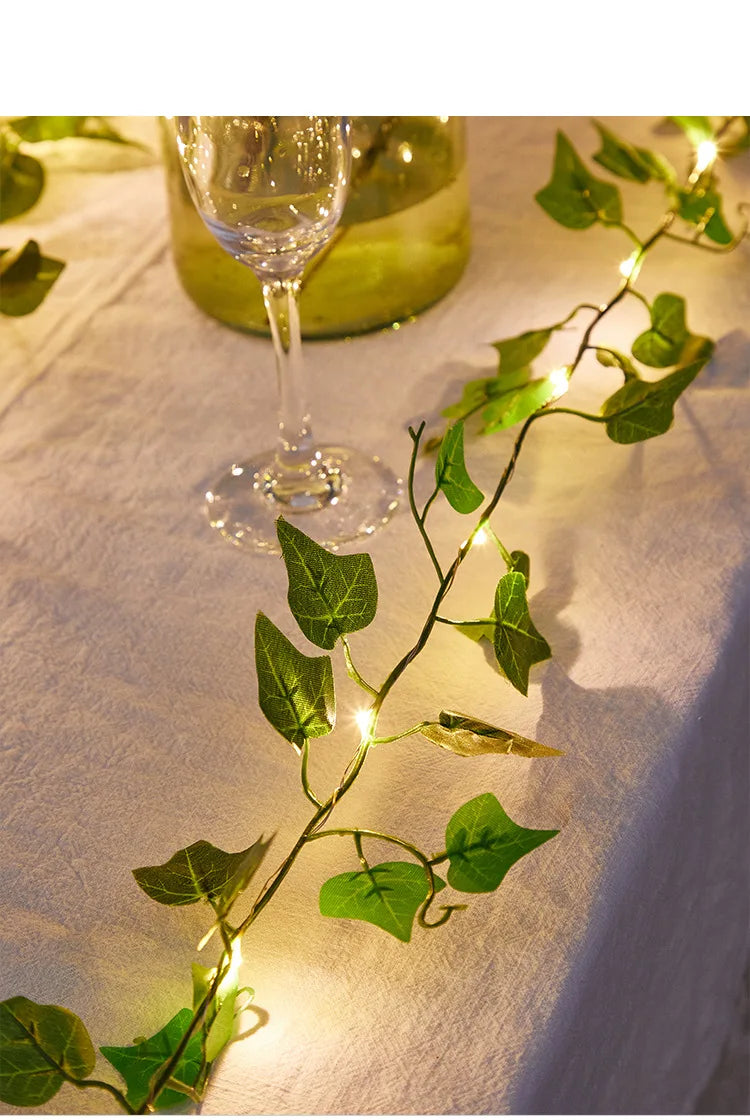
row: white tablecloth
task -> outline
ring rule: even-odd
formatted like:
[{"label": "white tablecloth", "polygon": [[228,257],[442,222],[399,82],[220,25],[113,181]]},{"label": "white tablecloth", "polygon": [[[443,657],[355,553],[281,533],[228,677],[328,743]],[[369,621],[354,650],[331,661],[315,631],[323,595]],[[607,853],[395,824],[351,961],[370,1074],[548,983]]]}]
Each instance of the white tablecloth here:
[{"label": "white tablecloth", "polygon": [[[492,790],[515,821],[561,834],[516,865],[497,894],[479,897],[438,931],[416,931],[409,946],[366,924],[320,918],[316,898],[323,879],[354,867],[346,839],[312,844],[245,941],[243,972],[269,1022],[230,1047],[213,1079],[204,1113],[688,1113],[718,1060],[747,956],[747,467],[750,289],[747,246],[724,258],[671,243],[655,250],[638,284],[648,297],[671,290],[686,296],[690,329],[718,339],[716,357],[678,404],[674,429],[648,444],[616,447],[598,426],[560,415],[533,429],[495,523],[503,541],[532,555],[531,612],[555,656],[533,670],[527,700],[496,674],[481,647],[444,627],[392,695],[383,734],[451,706],[565,750],[563,759],[455,758],[416,737],[377,751],[333,820],[398,833],[440,851],[448,817],[470,797]],[[273,422],[271,346],[207,319],[183,294],[170,256],[162,169],[155,163],[115,172],[54,170],[38,209],[4,227],[13,242],[30,235],[70,263],[47,301],[32,317],[3,321],[0,361],[0,638],[2,645],[2,993],[67,1006],[83,1017],[97,1047],[152,1033],[190,1000],[190,962],[207,923],[196,907],[168,911],[141,894],[129,872],[202,838],[232,852],[273,831],[277,863],[309,816],[291,749],[266,723],[257,706],[252,631],[260,608],[306,650],[287,611],[284,564],[234,550],[206,525],[200,496],[220,468],[267,441]],[[597,229],[575,234],[555,225],[532,200],[549,176],[557,126],[589,155],[598,141],[588,120],[478,118],[469,123],[474,250],[467,272],[448,298],[403,329],[307,347],[317,435],[358,442],[405,472],[410,448],[406,426],[437,414],[463,380],[494,371],[491,341],[558,321],[579,301],[600,301],[615,291],[617,262],[631,251],[623,234]],[[381,591],[377,621],[352,643],[363,675],[380,681],[415,639],[433,593],[434,574],[406,512],[369,542]],[[313,785],[332,789],[350,753],[358,694],[337,663],[339,729],[313,750]],[[474,551],[450,600],[453,617],[486,612],[499,571],[492,550]],[[467,443],[469,469],[485,490],[498,478],[513,440],[507,433]],[[685,142],[642,118],[609,122],[617,130],[684,163]],[[659,188],[623,185],[629,223],[645,234],[661,211]],[[618,381],[593,361],[580,371],[576,402],[596,407]],[[634,299],[600,340],[624,348],[647,324],[646,309]],[[110,1097],[65,1087],[43,1112],[107,1112]],[[437,505],[432,526],[440,554],[450,556],[469,522]],[[748,157],[721,168],[729,215],[750,190]],[[573,336],[563,332],[551,356],[570,356]],[[426,493],[433,462],[424,460],[417,481]],[[129,123],[152,136],[150,120]]]}]

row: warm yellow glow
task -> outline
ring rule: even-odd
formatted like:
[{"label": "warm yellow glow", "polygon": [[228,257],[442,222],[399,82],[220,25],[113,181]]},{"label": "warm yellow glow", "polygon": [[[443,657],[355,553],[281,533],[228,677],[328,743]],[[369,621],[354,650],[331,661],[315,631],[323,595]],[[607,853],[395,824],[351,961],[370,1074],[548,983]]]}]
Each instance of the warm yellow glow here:
[{"label": "warm yellow glow", "polygon": [[697,148],[695,170],[700,173],[704,171],[713,163],[717,156],[718,151],[717,146],[714,141],[706,140],[699,143]]},{"label": "warm yellow glow", "polygon": [[360,709],[355,713],[354,717],[363,739],[371,734],[372,728],[372,713],[371,709]]},{"label": "warm yellow glow", "polygon": [[568,390],[570,371],[568,367],[561,367],[551,371],[547,376],[552,385],[557,397],[561,396]]},{"label": "warm yellow glow", "polygon": [[241,947],[241,938],[237,936],[231,944],[231,950],[230,965],[228,970],[221,982],[217,991],[217,996],[220,1001],[228,995],[230,991],[238,986],[239,970],[243,962]]},{"label": "warm yellow glow", "polygon": [[631,256],[621,262],[619,266],[620,274],[626,279],[631,277],[637,260],[637,253],[634,252]]},{"label": "warm yellow glow", "polygon": [[640,270],[642,259],[639,250],[634,250],[632,254],[626,259],[620,262],[619,267],[619,271],[623,278],[632,280],[636,279]]},{"label": "warm yellow glow", "polygon": [[413,154],[411,146],[408,143],[404,142],[399,145],[398,153],[403,162],[410,163],[413,158]]}]

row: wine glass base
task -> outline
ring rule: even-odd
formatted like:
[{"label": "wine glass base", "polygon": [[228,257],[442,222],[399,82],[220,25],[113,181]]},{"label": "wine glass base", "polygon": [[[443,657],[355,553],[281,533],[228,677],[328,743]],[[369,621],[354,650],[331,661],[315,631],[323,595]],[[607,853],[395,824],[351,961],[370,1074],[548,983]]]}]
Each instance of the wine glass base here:
[{"label": "wine glass base", "polygon": [[389,520],[397,508],[404,492],[403,482],[377,458],[346,447],[327,446],[319,449],[320,471],[317,482],[306,496],[276,490],[274,479],[275,452],[267,451],[253,460],[233,465],[206,494],[206,510],[211,526],[234,545],[250,552],[280,555],[275,523],[280,515],[325,547],[335,551],[340,545],[368,537]]}]

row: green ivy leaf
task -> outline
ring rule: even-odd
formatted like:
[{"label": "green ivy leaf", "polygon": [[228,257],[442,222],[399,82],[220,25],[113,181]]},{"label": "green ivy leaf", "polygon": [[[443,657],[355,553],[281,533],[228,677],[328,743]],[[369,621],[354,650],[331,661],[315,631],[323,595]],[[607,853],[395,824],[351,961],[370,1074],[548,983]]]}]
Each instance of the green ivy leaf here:
[{"label": "green ivy leaf", "polygon": [[[489,390],[491,385],[496,382],[496,377],[474,379],[466,383],[463,387],[461,399],[448,406],[442,410],[442,415],[448,418],[456,418],[463,419],[474,412],[489,399]],[[440,437],[437,447],[441,444],[444,437]]]},{"label": "green ivy leaf", "polygon": [[432,723],[422,729],[421,734],[431,742],[462,757],[474,757],[487,754],[512,754],[528,758],[562,755],[562,751],[548,747],[519,735],[456,712],[441,711],[438,723]]},{"label": "green ivy leaf", "polygon": [[0,249],[0,313],[12,316],[20,316],[28,314],[37,308],[46,296],[65,266],[64,262],[42,256],[37,241],[30,240],[15,250]]},{"label": "green ivy leaf", "polygon": [[733,241],[733,234],[726,224],[721,211],[722,200],[719,193],[712,189],[695,188],[689,191],[683,190],[678,191],[679,207],[679,216],[691,224],[703,226],[703,231],[708,238],[718,244],[727,245]]},{"label": "green ivy leaf", "polygon": [[611,348],[605,350],[601,349],[596,349],[596,358],[602,366],[618,368],[623,373],[626,380],[639,378],[639,374],[628,357],[620,352]]},{"label": "green ivy leaf", "polygon": [[523,694],[527,695],[529,672],[532,665],[547,659],[551,656],[550,647],[531,621],[526,594],[526,580],[522,572],[512,571],[501,577],[496,589],[494,612],[497,622],[494,633],[494,648],[498,663],[512,684]]},{"label": "green ivy leaf", "polygon": [[595,120],[593,124],[599,133],[602,144],[601,149],[593,156],[594,160],[614,174],[626,179],[643,183],[647,182],[651,178],[654,155],[650,153],[651,159],[644,160],[637,149],[625,141],[620,139],[608,129]]},{"label": "green ivy leaf", "polygon": [[674,404],[680,395],[694,379],[710,358],[714,345],[709,343],[704,356],[674,371],[658,381],[653,382],[629,380],[602,406],[602,415],[608,417],[606,428],[607,435],[616,443],[625,444],[640,442],[664,433],[671,427],[674,417]]},{"label": "green ivy leaf", "polygon": [[31,143],[60,140],[73,137],[106,141],[142,147],[139,143],[127,139],[110,126],[105,118],[88,116],[29,116],[10,120],[10,126],[23,141]]},{"label": "green ivy leaf", "polygon": [[191,967],[193,994],[192,1006],[194,1011],[198,1008],[208,993],[211,981],[215,971],[214,968],[205,966],[196,962],[192,962]]},{"label": "green ivy leaf", "polygon": [[[429,889],[426,874],[422,867],[409,862],[390,862],[373,866],[366,871],[348,872],[330,879],[321,886],[319,905],[322,916],[363,920],[378,926],[404,942],[410,941],[414,919],[418,910],[428,897]],[[446,884],[435,875],[435,890],[442,890]]]},{"label": "green ivy leaf", "polygon": [[465,514],[471,513],[482,503],[484,496],[471,479],[465,466],[464,451],[464,427],[462,421],[458,421],[448,429],[442,441],[436,464],[435,473],[436,485],[445,495],[450,504],[457,512]]},{"label": "green ivy leaf", "polygon": [[236,981],[224,993],[208,1029],[206,1036],[206,1058],[208,1062],[213,1062],[233,1037],[235,1022],[235,1004],[238,992],[238,985]]},{"label": "green ivy leaf", "polygon": [[[126,1099],[132,1108],[139,1109],[148,1097],[151,1081],[161,1067],[173,1054],[189,1026],[193,1012],[185,1007],[175,1015],[163,1028],[150,1038],[128,1047],[105,1046],[100,1048],[100,1052],[123,1077],[127,1085]],[[201,1031],[197,1031],[189,1041],[174,1073],[175,1078],[186,1085],[194,1087],[201,1073],[202,1055]],[[155,1102],[157,1109],[168,1109],[185,1102],[187,1096],[171,1088],[164,1088]]]},{"label": "green ivy leaf", "polygon": [[277,532],[289,580],[288,598],[289,606],[303,633],[310,641],[324,649],[332,649],[338,638],[370,625],[376,613],[378,596],[376,579],[371,557],[364,553],[341,556],[334,555],[280,517],[277,521]]},{"label": "green ivy leaf", "polygon": [[32,157],[7,146],[0,133],[0,165],[2,173],[2,189],[0,193],[0,223],[14,218],[31,209],[38,200],[44,185],[44,170],[40,162]]},{"label": "green ivy leaf", "polygon": [[259,612],[256,619],[255,638],[255,654],[260,706],[265,716],[276,730],[300,751],[306,739],[327,735],[335,726],[335,704],[333,674],[330,657],[309,657],[301,653],[263,613]]},{"label": "green ivy leaf", "polygon": [[740,130],[736,136],[722,140],[722,157],[729,158],[738,155],[750,148],[750,117],[743,116],[736,119]]},{"label": "green ivy leaf", "polygon": [[88,1032],[80,1019],[67,1009],[53,1005],[41,1005],[20,995],[0,1002],[0,1100],[15,1106],[38,1107],[53,1097],[67,1078],[84,1079],[94,1068],[95,1054]]},{"label": "green ivy leaf", "polygon": [[558,132],[552,179],[548,184],[535,195],[536,200],[553,219],[567,228],[574,229],[586,229],[598,221],[607,224],[616,224],[622,222],[622,205],[619,191],[616,186],[596,178],[587,170],[570,142],[562,132]]},{"label": "green ivy leaf", "polygon": [[697,147],[701,142],[714,139],[715,131],[709,118],[704,116],[691,117],[687,116],[675,116],[668,118],[684,132],[691,144]]},{"label": "green ivy leaf", "polygon": [[565,391],[556,380],[549,377],[529,381],[521,387],[508,391],[490,401],[482,413],[484,424],[481,430],[483,434],[489,434],[512,426],[526,419],[535,412],[562,396]]},{"label": "green ivy leaf", "polygon": [[[487,378],[475,379],[465,384],[461,400],[442,410],[442,415],[449,418],[464,419],[476,412],[487,403],[505,395],[512,389],[525,385],[531,380],[531,368],[523,367],[512,372]],[[444,437],[440,437],[435,446],[439,447]]]},{"label": "green ivy leaf", "polygon": [[[475,641],[486,640],[494,647],[495,635],[497,620],[493,606],[487,615],[487,621],[481,620],[459,624],[455,626],[456,630]],[[519,572],[523,576],[527,589],[530,584],[530,557],[524,551],[515,550],[509,554],[511,562],[508,566],[508,572]]]},{"label": "green ivy leaf", "polygon": [[449,858],[448,883],[456,889],[468,893],[485,893],[497,889],[508,871],[517,860],[558,834],[559,830],[545,830],[527,829],[512,821],[493,794],[487,792],[466,803],[451,817],[446,832],[446,848]]},{"label": "green ivy leaf", "polygon": [[246,850],[235,853],[227,853],[202,840],[178,851],[163,865],[147,866],[135,869],[133,874],[140,888],[152,899],[165,905],[176,906],[188,905],[205,899],[221,914],[225,913],[234,900],[247,886],[263,859],[271,841],[264,841],[262,837]]},{"label": "green ivy leaf", "polygon": [[[554,328],[529,331],[510,339],[500,340],[492,343],[499,355],[499,370],[498,377],[506,390],[524,384],[529,380],[530,372],[525,369],[546,348]],[[514,382],[510,376],[517,373],[524,375],[522,380]]]},{"label": "green ivy leaf", "polygon": [[10,121],[10,126],[22,140],[32,143],[47,141],[54,141],[65,138],[77,136],[84,123],[88,118],[84,116],[28,116],[21,118],[17,118]]},{"label": "green ivy leaf", "polygon": [[710,340],[691,334],[686,325],[686,311],[684,298],[671,293],[662,293],[656,297],[651,308],[651,328],[637,337],[632,346],[633,356],[645,365],[655,368],[665,368],[686,360],[694,360],[702,354],[706,346],[712,346]]}]

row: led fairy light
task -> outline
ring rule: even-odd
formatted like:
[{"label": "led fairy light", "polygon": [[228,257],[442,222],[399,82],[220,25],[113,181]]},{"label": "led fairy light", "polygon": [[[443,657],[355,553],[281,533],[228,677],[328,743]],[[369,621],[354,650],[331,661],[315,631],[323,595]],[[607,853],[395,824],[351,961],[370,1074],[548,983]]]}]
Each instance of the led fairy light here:
[{"label": "led fairy light", "polygon": [[619,271],[623,278],[631,280],[635,280],[640,270],[640,255],[639,250],[634,250],[633,253],[619,264]]},{"label": "led fairy light", "polygon": [[219,985],[217,995],[220,1001],[227,996],[238,984],[239,974],[239,970],[243,962],[241,947],[241,938],[237,937],[231,943],[231,954],[229,967],[226,974]]},{"label": "led fairy light", "polygon": [[373,716],[372,709],[359,709],[354,715],[355,720],[358,726],[363,739],[367,737],[371,734]]},{"label": "led fairy light", "polygon": [[569,386],[569,382],[571,371],[568,366],[564,366],[552,370],[547,376],[555,393],[555,399],[557,399],[565,393]]},{"label": "led fairy light", "polygon": [[699,143],[696,152],[695,172],[701,173],[708,169],[718,156],[718,148],[715,142],[711,140],[705,140]]}]

